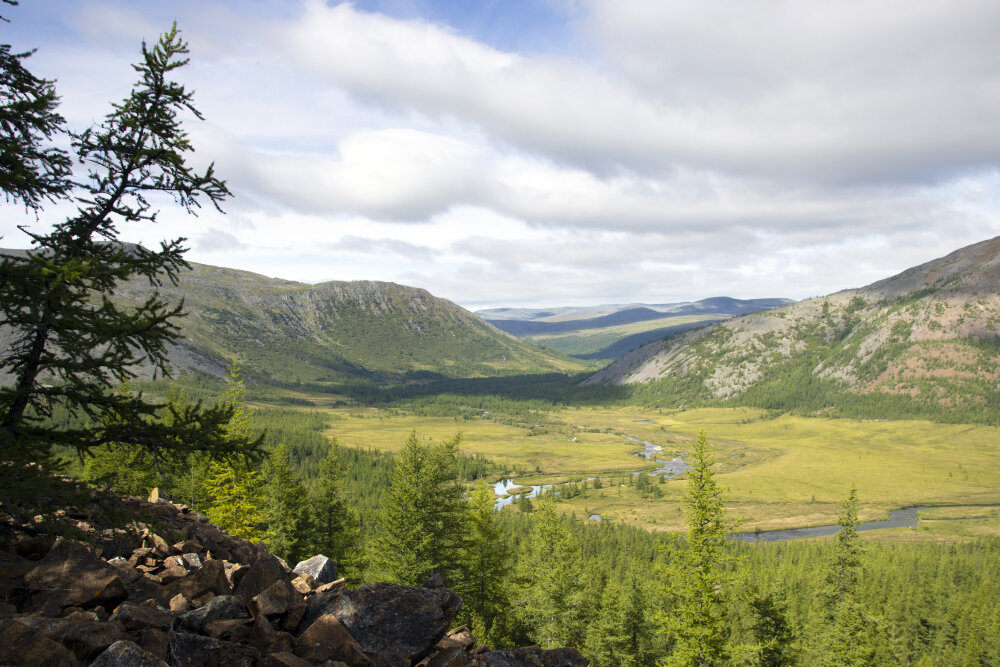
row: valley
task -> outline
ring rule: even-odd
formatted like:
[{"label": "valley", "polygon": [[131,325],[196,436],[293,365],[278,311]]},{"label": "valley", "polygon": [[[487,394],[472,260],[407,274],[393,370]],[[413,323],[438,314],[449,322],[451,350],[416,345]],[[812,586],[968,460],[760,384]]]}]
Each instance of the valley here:
[{"label": "valley", "polygon": [[[495,461],[521,485],[575,484],[575,495],[556,494],[560,510],[582,518],[597,513],[606,521],[623,523],[655,531],[684,531],[685,475],[662,483],[653,477],[657,495],[634,485],[633,472],[654,470],[659,466],[635,455],[643,448],[622,436],[626,435],[662,446],[664,458],[688,457],[691,441],[705,428],[716,456],[719,483],[728,491],[727,513],[742,520],[740,530],[751,532],[835,524],[843,495],[854,483],[862,500],[861,521],[884,519],[892,509],[933,504],[947,509],[923,511],[921,528],[877,531],[869,536],[894,540],[966,538],[977,535],[1000,535],[1000,508],[976,508],[1000,504],[1000,447],[1000,428],[982,425],[945,424],[922,420],[861,420],[772,414],[753,408],[704,408],[675,411],[621,405],[612,407],[576,406],[551,409],[543,429],[500,423],[488,414],[471,417],[415,415],[402,408],[331,405],[344,398],[298,392],[294,396],[313,405],[294,409],[320,412],[326,420],[325,434],[347,447],[397,452],[412,430],[425,443],[440,442],[461,431],[463,452]],[[601,489],[583,481],[601,479]]]}]

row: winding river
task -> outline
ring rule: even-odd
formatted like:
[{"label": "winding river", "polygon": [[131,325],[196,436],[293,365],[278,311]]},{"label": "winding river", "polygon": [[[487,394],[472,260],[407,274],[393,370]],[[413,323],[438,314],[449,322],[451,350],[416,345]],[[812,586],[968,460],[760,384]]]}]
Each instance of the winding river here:
[{"label": "winding river", "polygon": [[[624,434],[617,434],[631,442],[641,444],[644,449],[635,455],[660,464],[659,468],[652,470],[636,471],[630,474],[637,475],[643,472],[656,475],[661,475],[668,479],[675,477],[691,469],[679,456],[668,460],[663,458],[662,448],[655,444]],[[511,503],[522,495],[529,498],[536,497],[542,492],[560,485],[520,485],[513,479],[502,479],[494,485],[494,492],[498,496],[495,508],[499,509]],[[526,488],[530,490],[520,493],[509,495],[510,490],[517,488]],[[591,515],[591,519],[600,521],[600,515]],[[595,478],[589,478],[585,481],[591,481]],[[621,473],[611,473],[616,475]]]}]

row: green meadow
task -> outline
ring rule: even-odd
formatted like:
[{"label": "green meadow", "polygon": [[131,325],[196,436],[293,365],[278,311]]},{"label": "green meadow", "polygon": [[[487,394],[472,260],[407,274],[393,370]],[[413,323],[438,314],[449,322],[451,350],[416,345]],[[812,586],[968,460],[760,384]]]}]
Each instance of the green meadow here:
[{"label": "green meadow", "polygon": [[862,502],[861,521],[883,519],[894,508],[929,505],[941,507],[921,512],[921,528],[875,531],[879,536],[893,539],[958,538],[983,534],[1000,534],[1000,507],[1000,474],[1000,428],[919,421],[870,421],[789,416],[771,417],[762,411],[745,408],[710,408],[673,412],[633,407],[569,407],[553,411],[544,432],[491,420],[489,415],[476,419],[409,415],[404,410],[338,405],[329,396],[299,395],[313,406],[304,409],[323,411],[328,420],[327,434],[345,446],[397,451],[412,430],[425,442],[440,441],[462,431],[464,451],[491,459],[513,473],[521,484],[577,482],[578,494],[562,501],[563,510],[582,518],[591,514],[653,530],[683,530],[682,502],[684,477],[655,484],[657,491],[637,487],[631,473],[658,467],[634,455],[642,447],[621,437],[626,434],[661,446],[665,458],[685,457],[692,439],[704,428],[716,454],[718,480],[728,492],[730,517],[742,519],[741,531],[793,528],[835,523],[842,499],[855,484]]},{"label": "green meadow", "polygon": [[726,319],[726,315],[710,314],[669,316],[661,318],[619,325],[557,333],[524,335],[520,337],[570,355],[584,355],[594,353],[608,347],[624,338],[650,331],[696,324],[706,324]]}]

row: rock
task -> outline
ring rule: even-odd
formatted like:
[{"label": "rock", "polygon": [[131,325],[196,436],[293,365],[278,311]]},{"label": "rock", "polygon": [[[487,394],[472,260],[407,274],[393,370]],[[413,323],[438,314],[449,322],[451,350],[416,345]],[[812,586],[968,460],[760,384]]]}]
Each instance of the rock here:
[{"label": "rock", "polygon": [[188,633],[176,633],[170,636],[168,650],[170,657],[170,664],[175,667],[245,667],[259,664],[263,656],[256,650],[248,645],[225,641]]},{"label": "rock", "polygon": [[108,564],[113,567],[118,575],[127,586],[142,577],[143,573],[138,570],[134,567],[125,559],[121,557],[116,557],[108,560]]},{"label": "rock", "polygon": [[244,600],[248,605],[252,599],[277,581],[287,580],[286,572],[277,558],[268,555],[259,558],[246,570],[246,574],[242,575],[235,589],[234,594]]},{"label": "rock", "polygon": [[545,667],[587,667],[590,661],[585,658],[574,648],[566,647],[568,648],[556,648],[543,651],[543,663]]},{"label": "rock", "polygon": [[206,635],[214,638],[223,640],[241,642],[247,639],[251,633],[253,620],[248,618],[234,619],[217,620],[206,623],[201,632]]},{"label": "rock", "polygon": [[72,652],[41,633],[13,619],[0,620],[0,664],[14,666],[76,667],[78,662]]},{"label": "rock", "polygon": [[423,585],[424,588],[440,588],[445,586],[444,581],[442,575],[439,573],[433,573]]},{"label": "rock", "polygon": [[86,661],[92,659],[115,642],[125,638],[121,625],[114,623],[102,623],[92,616],[83,614],[74,614],[69,617],[56,619],[33,616],[24,616],[16,620],[35,631],[40,632],[69,650],[79,659]]},{"label": "rock", "polygon": [[222,595],[214,598],[203,607],[184,613],[179,616],[180,623],[186,628],[192,631],[201,631],[205,625],[214,621],[247,618],[248,614],[245,606],[240,598],[230,595]]},{"label": "rock", "polygon": [[166,500],[166,498],[161,496],[158,487],[153,488],[148,497],[148,502],[155,503],[162,499]]},{"label": "rock", "polygon": [[146,539],[151,543],[150,546],[155,554],[161,558],[165,558],[172,554],[172,549],[162,537],[154,533],[151,533]]},{"label": "rock", "polygon": [[48,614],[56,607],[80,606],[86,608],[101,605],[111,609],[128,597],[126,587],[114,568],[83,547],[63,538],[56,538],[54,545],[34,569],[25,575],[25,586],[34,593],[33,606],[37,609],[46,609]]},{"label": "rock", "polygon": [[296,656],[293,652],[283,652],[269,654],[264,664],[264,667],[312,667],[313,663]]},{"label": "rock", "polygon": [[309,574],[313,579],[321,584],[329,583],[337,580],[337,564],[330,559],[322,555],[316,555],[304,561],[299,562],[293,570],[294,573],[301,574]]},{"label": "rock", "polygon": [[172,627],[176,619],[174,615],[167,611],[154,607],[127,601],[119,605],[111,617],[111,621],[118,621],[126,630],[136,631],[148,628],[167,630]]},{"label": "rock", "polygon": [[162,584],[166,585],[187,577],[189,573],[186,567],[174,566],[170,566],[158,574],[159,578]]},{"label": "rock", "polygon": [[389,583],[380,583],[351,590],[339,591],[323,602],[320,612],[335,615],[366,653],[376,653],[384,651],[401,656],[414,663],[425,657],[443,636],[461,608],[461,599],[450,589],[413,588]]},{"label": "rock", "polygon": [[337,618],[332,614],[325,614],[315,621],[297,639],[294,653],[300,657],[313,663],[320,663],[330,660],[341,660],[350,665],[362,665],[373,664],[364,654],[361,646]]},{"label": "rock", "polygon": [[253,598],[249,606],[252,614],[256,617],[261,615],[269,617],[286,613],[294,606],[299,607],[305,607],[301,597],[290,583],[285,578],[275,582]]},{"label": "rock", "polygon": [[417,667],[470,667],[476,664],[471,656],[463,650],[459,648],[452,648],[447,650],[438,652],[418,663]]},{"label": "rock", "polygon": [[225,574],[224,562],[216,560],[211,560],[206,562],[194,573],[165,585],[163,590],[164,602],[168,602],[172,598],[179,593],[184,595],[187,599],[193,601],[209,592],[215,595],[228,595],[233,591]]},{"label": "rock", "polygon": [[193,569],[197,569],[201,567],[203,563],[198,553],[194,552],[186,552],[180,556],[188,568]]},{"label": "rock", "polygon": [[144,650],[165,661],[168,655],[168,634],[161,630],[153,628],[148,628],[132,634],[136,643]]},{"label": "rock", "polygon": [[487,667],[586,667],[590,663],[576,649],[570,648],[543,650],[536,646],[508,650],[490,651],[476,657]]},{"label": "rock", "polygon": [[442,651],[459,648],[463,651],[466,651],[475,645],[476,641],[470,630],[465,626],[461,626],[448,632],[435,646],[435,650]]},{"label": "rock", "polygon": [[304,595],[312,592],[318,585],[316,581],[307,573],[302,573],[295,577],[291,582],[292,586],[299,594]]},{"label": "rock", "polygon": [[126,640],[120,640],[109,646],[91,665],[98,667],[167,667],[167,663],[133,642]]},{"label": "rock", "polygon": [[342,589],[346,587],[346,579],[342,578],[335,581],[321,585],[315,589],[315,592],[322,593],[329,591],[338,590]]},{"label": "rock", "polygon": [[179,593],[169,600],[168,608],[172,612],[179,613],[189,611],[191,608],[191,604],[183,594]]}]

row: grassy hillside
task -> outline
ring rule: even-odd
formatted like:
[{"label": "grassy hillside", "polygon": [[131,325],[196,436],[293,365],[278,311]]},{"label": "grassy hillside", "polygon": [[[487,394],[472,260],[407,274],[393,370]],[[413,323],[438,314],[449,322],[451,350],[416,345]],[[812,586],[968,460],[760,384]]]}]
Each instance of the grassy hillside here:
[{"label": "grassy hillside", "polygon": [[728,315],[707,314],[699,315],[662,316],[654,319],[620,325],[576,330],[564,333],[530,334],[521,337],[538,344],[581,359],[613,360],[651,341],[726,319]]},{"label": "grassy hillside", "polygon": [[669,406],[720,401],[764,408],[867,417],[929,417],[951,421],[1000,423],[1000,242],[999,238],[974,245],[867,287],[800,302],[770,311],[748,315],[652,344],[626,356],[591,378],[588,383],[636,384],[640,399]]},{"label": "grassy hillside", "polygon": [[[573,371],[586,368],[581,362],[518,339],[495,328],[459,306],[419,289],[383,282],[330,282],[314,285],[269,278],[247,272],[195,264],[176,287],[168,286],[160,290],[171,299],[183,299],[188,315],[179,322],[184,342],[171,352],[171,363],[179,370],[199,370],[216,374],[235,357],[249,373],[288,383],[338,382],[357,377],[419,378],[423,376],[463,377]],[[147,296],[149,287],[139,281],[123,285],[116,295],[120,300],[136,303]]]}]

